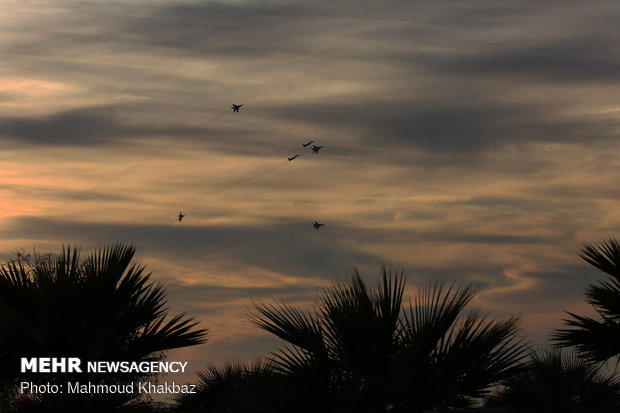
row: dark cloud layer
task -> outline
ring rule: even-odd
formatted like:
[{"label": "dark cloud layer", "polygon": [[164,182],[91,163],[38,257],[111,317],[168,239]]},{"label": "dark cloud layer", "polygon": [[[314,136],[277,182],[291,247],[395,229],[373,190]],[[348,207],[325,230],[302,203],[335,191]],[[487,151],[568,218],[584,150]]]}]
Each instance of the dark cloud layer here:
[{"label": "dark cloud layer", "polygon": [[[213,256],[220,260],[224,257],[231,262],[232,268],[243,271],[244,265],[285,274],[333,279],[349,272],[357,265],[369,280],[373,280],[380,266],[390,264],[378,256],[361,250],[362,246],[369,244],[386,245],[412,245],[432,243],[447,245],[480,245],[480,248],[502,245],[514,246],[547,245],[555,241],[557,235],[535,236],[485,233],[474,229],[456,228],[452,231],[441,230],[397,231],[363,230],[358,228],[334,225],[320,233],[311,230],[309,221],[292,221],[269,224],[265,226],[192,226],[187,221],[179,225],[165,224],[137,225],[96,223],[23,216],[15,220],[12,225],[4,230],[8,237],[37,240],[57,240],[66,244],[84,244],[85,248],[99,247],[115,239],[136,244],[141,254],[149,255],[154,254],[162,259],[177,260],[182,257],[189,262],[209,261]],[[503,285],[502,274],[505,268],[495,263],[478,262],[475,266],[463,263],[449,271],[441,271],[424,264],[408,264],[407,269],[413,278],[421,282],[438,276],[451,278],[496,280],[489,284],[494,286]],[[225,294],[231,298],[243,296],[245,287],[220,291],[216,286],[213,294]],[[282,293],[279,289],[260,288],[250,297]],[[205,273],[205,280],[209,280],[210,275]],[[437,252],[441,253],[441,247],[437,247]]]},{"label": "dark cloud layer", "polygon": [[283,116],[311,123],[320,122],[357,131],[365,144],[403,148],[408,146],[435,153],[439,152],[448,157],[453,153],[468,155],[494,150],[508,144],[521,145],[534,142],[545,143],[551,142],[593,144],[617,139],[617,121],[613,119],[603,119],[596,117],[562,118],[560,106],[549,108],[538,104],[528,105],[502,104],[489,101],[470,102],[463,99],[460,103],[439,97],[433,102],[400,100],[365,103],[334,103],[324,102],[290,105],[275,108],[269,114],[274,117]]},{"label": "dark cloud layer", "polygon": [[97,109],[76,109],[42,118],[30,118],[26,117],[12,118],[0,118],[0,136],[5,140],[11,140],[15,142],[33,144],[45,146],[60,145],[89,145],[106,143],[110,144],[118,142],[119,127],[115,117],[107,110],[98,107]]},{"label": "dark cloud layer", "polygon": [[517,84],[521,82],[549,82],[553,84],[572,82],[604,83],[611,81],[617,81],[620,76],[620,58],[614,51],[620,47],[620,39],[609,36],[593,36],[585,38],[577,34],[572,38],[526,47],[509,44],[499,49],[484,50],[473,56],[457,56],[453,58],[425,59],[425,68],[430,72],[448,75],[483,76],[495,76],[511,79]]},{"label": "dark cloud layer", "polygon": [[19,237],[23,239],[40,240],[57,240],[68,244],[85,243],[92,247],[103,245],[113,240],[135,243],[144,254],[153,254],[168,259],[177,259],[183,257],[192,260],[208,259],[213,254],[223,255],[233,262],[239,262],[239,269],[247,265],[287,274],[330,277],[336,272],[351,269],[360,256],[364,256],[366,264],[373,263],[377,268],[382,261],[371,254],[355,251],[355,245],[345,246],[335,237],[317,237],[311,230],[311,221],[295,221],[272,223],[265,226],[192,226],[185,222],[181,225],[172,225],[172,223],[130,225],[124,224],[83,222],[37,217],[22,216],[16,219],[11,226],[5,229],[7,236]]},{"label": "dark cloud layer", "polygon": [[156,122],[148,123],[126,120],[139,115],[143,117],[144,108],[139,111],[133,111],[131,107],[119,105],[107,107],[88,107],[63,111],[46,116],[28,117],[0,117],[0,140],[14,144],[26,144],[44,147],[94,147],[103,146],[112,147],[120,145],[142,145],[142,150],[148,153],[151,143],[176,141],[175,148],[182,144],[203,145],[205,150],[233,154],[264,155],[282,154],[282,151],[274,151],[282,140],[260,140],[257,132],[246,127],[227,124],[222,128],[201,124],[189,126],[182,122],[174,124]]},{"label": "dark cloud layer", "polygon": [[239,5],[219,3],[204,3],[202,4],[173,5],[157,10],[153,15],[129,25],[126,30],[139,38],[147,46],[169,48],[172,53],[187,51],[205,56],[220,55],[239,57],[263,57],[280,53],[290,53],[303,54],[309,50],[303,47],[302,39],[304,34],[312,33],[312,23],[327,16],[323,13],[317,13],[314,8],[301,4],[293,4],[289,6],[264,4],[247,4]]},{"label": "dark cloud layer", "polygon": [[[488,101],[459,106],[456,102],[430,103],[403,100],[390,102],[355,103],[351,102],[335,103],[323,102],[256,108],[257,113],[277,120],[281,118],[348,130],[349,135],[356,135],[361,146],[349,144],[338,145],[339,136],[326,136],[334,156],[353,159],[373,155],[373,162],[395,164],[412,162],[408,149],[421,150],[432,158],[432,162],[459,164],[468,163],[472,156],[484,155],[509,145],[523,146],[532,143],[565,143],[589,145],[603,144],[617,140],[618,121],[610,117],[594,116],[562,119],[561,106],[554,109],[537,105],[499,105]],[[201,145],[205,150],[237,155],[289,156],[304,138],[288,136],[277,131],[252,130],[240,125],[210,126],[206,125],[188,126],[184,124],[142,125],[121,120],[132,112],[125,109],[94,107],[60,112],[49,116],[32,118],[26,117],[0,118],[0,139],[9,142],[42,146],[111,146],[130,143],[137,144],[144,143],[144,150],[148,150],[150,143],[175,139],[178,145]],[[272,133],[268,140],[264,138],[265,132]]]}]

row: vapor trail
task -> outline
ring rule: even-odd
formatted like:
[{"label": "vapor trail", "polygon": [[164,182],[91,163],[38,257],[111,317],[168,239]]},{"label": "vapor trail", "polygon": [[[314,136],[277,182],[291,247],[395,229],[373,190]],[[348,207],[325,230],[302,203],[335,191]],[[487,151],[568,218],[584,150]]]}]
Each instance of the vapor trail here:
[{"label": "vapor trail", "polygon": [[[290,161],[286,160],[275,165],[271,165],[265,168],[260,168],[250,173],[231,182],[217,190],[210,192],[210,195],[220,194],[233,188],[258,178],[270,172],[280,168],[289,163]],[[137,240],[154,234],[179,222],[175,219],[166,224],[150,229],[143,233],[132,237],[133,240]],[[184,212],[188,210],[182,209],[185,215],[191,215],[191,211]],[[184,204],[189,204],[196,197],[185,201]]]},{"label": "vapor trail", "polygon": [[228,183],[226,186],[219,189],[211,193],[216,194],[221,193],[240,185],[253,180],[268,173],[281,167],[289,163],[286,159],[285,161],[275,165],[267,167],[266,169],[261,168],[243,177],[238,178]]}]

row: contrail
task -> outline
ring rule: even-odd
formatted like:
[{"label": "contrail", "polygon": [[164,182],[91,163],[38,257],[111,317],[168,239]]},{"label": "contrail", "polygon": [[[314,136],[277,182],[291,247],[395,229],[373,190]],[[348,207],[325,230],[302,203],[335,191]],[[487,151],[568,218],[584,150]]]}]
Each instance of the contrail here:
[{"label": "contrail", "polygon": [[[75,190],[84,195],[91,195],[97,193],[98,190],[106,188],[111,186],[115,184],[118,180],[138,167],[143,164],[148,160],[149,156],[145,156],[121,170],[105,177],[105,181],[95,184],[90,187],[83,190]],[[59,209],[74,202],[72,199],[69,199],[56,205],[54,208]]]},{"label": "contrail", "polygon": [[139,234],[131,238],[135,241],[154,234],[158,232],[175,224],[178,221],[174,220],[176,221],[171,221],[170,223],[159,226],[148,230],[141,234]]},{"label": "contrail", "polygon": [[[225,186],[217,190],[210,192],[210,195],[220,194],[233,188],[258,178],[270,172],[280,168],[289,163],[290,161],[286,160],[275,165],[271,165],[266,168],[261,168],[247,175],[230,182]],[[179,219],[175,219],[166,224],[150,229],[143,233],[132,237],[133,240],[137,240],[154,234],[177,223]],[[184,201],[185,204],[189,204],[194,198]],[[187,210],[181,208],[184,213]],[[191,211],[185,215],[191,215]]]},{"label": "contrail", "polygon": [[230,182],[224,187],[211,193],[216,194],[221,193],[240,185],[253,180],[268,173],[282,167],[290,162],[286,160],[276,165],[267,167],[266,169],[260,169],[245,176],[237,179]]},{"label": "contrail", "polygon": [[[147,155],[136,161],[120,171],[106,177],[104,182],[100,182],[84,190],[80,191],[83,194],[87,195],[95,193],[97,190],[109,187],[113,185],[129,173],[136,169],[147,161],[148,161],[151,156]],[[200,122],[199,125],[203,125],[225,114],[230,109],[224,109],[224,110]],[[73,201],[68,200],[56,206],[56,208],[60,208],[69,204]]]},{"label": "contrail", "polygon": [[[113,176],[114,182],[123,177],[128,173],[139,166],[146,161],[148,157],[144,157],[144,158],[135,163],[131,165],[126,169],[122,171],[118,174]],[[221,116],[226,113],[229,109],[226,109],[202,121],[197,125],[203,125]],[[101,184],[97,185],[91,189],[91,191],[100,187],[109,185],[112,182],[108,181],[107,184]]]},{"label": "contrail", "polygon": [[[220,194],[227,191],[258,178],[266,174],[282,167],[290,162],[287,160],[283,160],[274,165],[263,167],[238,178],[234,179],[210,192],[210,195]],[[151,156],[146,156],[116,173],[112,174],[103,182],[98,183],[83,191],[86,194],[90,194],[102,188],[108,187],[112,185],[147,161]],[[177,223],[176,219],[164,224],[150,229],[131,238],[136,239],[140,239],[154,234]],[[222,116],[232,109],[227,108],[201,121],[198,125],[204,125]],[[182,205],[188,205],[196,197],[184,201]],[[250,97],[240,103],[246,104],[254,99]],[[58,208],[69,203],[72,201],[67,201],[56,207]],[[180,209],[186,211],[182,206]],[[135,230],[128,229],[130,232]],[[195,194],[199,196],[202,194]]]},{"label": "contrail", "polygon": [[231,109],[226,109],[206,119],[199,123],[199,125],[203,125],[221,116]]}]

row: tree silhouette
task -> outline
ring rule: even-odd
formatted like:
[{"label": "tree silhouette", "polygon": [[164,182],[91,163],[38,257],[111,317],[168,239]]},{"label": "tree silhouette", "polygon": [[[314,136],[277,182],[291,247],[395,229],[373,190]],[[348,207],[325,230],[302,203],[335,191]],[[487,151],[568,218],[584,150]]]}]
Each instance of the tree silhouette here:
[{"label": "tree silhouette", "polygon": [[525,348],[518,336],[518,319],[514,317],[503,319],[488,319],[473,311],[464,311],[477,291],[474,286],[451,286],[439,281],[422,290],[405,311],[402,304],[405,282],[404,273],[384,268],[379,286],[368,288],[356,270],[349,282],[336,282],[322,290],[320,304],[311,312],[303,312],[283,302],[256,305],[249,318],[254,324],[286,341],[288,345],[272,355],[275,372],[287,378],[289,397],[298,401],[295,411],[379,412],[422,411],[429,408],[465,405],[470,399],[485,395],[489,386],[515,373],[525,355]]},{"label": "tree silhouette", "polygon": [[470,405],[472,399],[486,397],[490,386],[519,371],[527,350],[519,336],[519,320],[516,316],[499,319],[490,319],[473,310],[465,310],[478,291],[474,285],[463,286],[447,285],[440,281],[422,289],[409,307],[402,320],[399,338],[399,350],[397,367],[399,391],[398,405],[405,411],[421,411],[430,407],[464,407]]},{"label": "tree silhouette", "polygon": [[587,302],[595,309],[599,316],[597,319],[566,312],[572,317],[563,321],[569,327],[556,331],[553,338],[559,346],[574,346],[580,355],[591,362],[598,363],[620,355],[620,245],[613,237],[600,244],[587,245],[581,250],[580,257],[609,276],[606,281],[600,281],[594,285],[589,285],[586,290]]},{"label": "tree silhouette", "polygon": [[175,411],[186,413],[198,413],[202,412],[217,413],[233,412],[238,413],[270,413],[279,412],[277,406],[282,404],[281,398],[284,394],[285,383],[275,373],[271,364],[264,360],[258,360],[250,364],[239,362],[228,362],[223,367],[219,368],[211,364],[200,373],[196,393],[183,395],[179,398]]},{"label": "tree silhouette", "polygon": [[[145,377],[145,373],[129,374],[108,374],[96,376],[82,374],[72,377],[68,374],[19,374],[19,357],[78,357],[85,361],[144,361],[162,359],[166,350],[203,343],[206,338],[206,330],[196,328],[197,322],[182,314],[169,317],[165,299],[165,290],[161,283],[151,281],[143,266],[132,263],[135,251],[133,246],[118,244],[98,250],[81,261],[79,250],[65,247],[59,256],[37,255],[32,260],[22,255],[0,267],[0,329],[3,333],[0,337],[0,364],[7,367],[2,369],[2,383],[6,394],[15,394],[18,381],[29,380],[36,382],[66,382],[71,379],[99,383],[126,383]],[[44,411],[95,411],[99,408],[104,410],[126,404],[139,394],[117,395],[91,395],[58,395],[51,403],[47,396],[32,396],[29,401],[38,405]]]},{"label": "tree silhouette", "polygon": [[502,390],[488,401],[487,407],[504,407],[516,412],[549,413],[584,413],[597,411],[606,412],[616,412],[620,410],[618,405],[620,384],[614,376],[601,374],[595,365],[589,363],[573,354],[556,351],[532,353],[526,369],[520,373],[502,381]]}]

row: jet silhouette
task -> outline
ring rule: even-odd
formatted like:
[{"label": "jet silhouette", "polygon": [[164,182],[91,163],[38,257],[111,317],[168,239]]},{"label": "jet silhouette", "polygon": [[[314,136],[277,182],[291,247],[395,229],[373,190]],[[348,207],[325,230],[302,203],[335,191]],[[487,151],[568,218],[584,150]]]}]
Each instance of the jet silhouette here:
[{"label": "jet silhouette", "polygon": [[313,224],[314,229],[317,230],[322,226],[326,225],[324,224],[322,224],[316,221],[314,221]]},{"label": "jet silhouette", "polygon": [[314,140],[309,141],[308,143],[302,144],[303,147],[307,147],[308,146],[314,142]]},{"label": "jet silhouette", "polygon": [[232,104],[231,108],[232,108],[234,112],[239,112],[240,107],[244,105],[242,104],[238,105],[234,104]]},{"label": "jet silhouette", "polygon": [[178,220],[180,223],[185,215],[180,212],[178,216]]},{"label": "jet silhouette", "polygon": [[301,155],[299,154],[296,155],[292,157],[288,158],[288,161],[291,161],[295,159],[299,156]]},{"label": "jet silhouette", "polygon": [[319,146],[313,145],[312,148],[311,147],[313,153],[317,154],[318,152],[323,146]]}]

